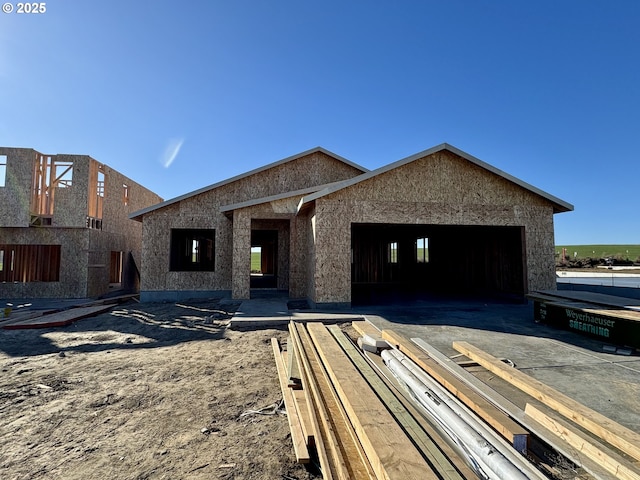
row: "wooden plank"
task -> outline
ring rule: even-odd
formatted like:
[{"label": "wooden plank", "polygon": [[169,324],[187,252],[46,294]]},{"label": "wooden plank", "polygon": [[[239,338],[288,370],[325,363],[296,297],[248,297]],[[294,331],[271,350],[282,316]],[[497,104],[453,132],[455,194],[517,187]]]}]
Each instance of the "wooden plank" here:
[{"label": "wooden plank", "polygon": [[[307,446],[314,444],[314,433],[309,416],[309,412],[305,394],[302,390],[301,384],[296,388],[292,388],[290,382],[288,386],[292,392],[295,405]],[[281,353],[283,359],[283,363],[286,365],[290,356],[288,351],[283,350]],[[287,348],[292,347],[290,336],[288,340]]]},{"label": "wooden plank", "polygon": [[299,356],[295,350],[295,346],[291,340],[291,337],[289,337],[287,343],[287,353],[292,353],[287,356],[287,368],[289,383],[290,388],[298,389],[302,389],[301,381],[299,365],[298,360],[298,356]]},{"label": "wooden plank", "polygon": [[291,389],[298,414],[301,424],[303,432],[307,445],[315,445],[315,432],[309,416],[309,409],[306,396],[302,389]]},{"label": "wooden plank", "polygon": [[466,342],[453,342],[453,348],[457,351],[478,362],[485,368],[541,402],[565,416],[600,438],[636,459],[640,461],[640,435],[604,416],[543,383],[507,365],[480,349]]},{"label": "wooden plank", "polygon": [[305,440],[291,390],[288,388],[287,383],[285,368],[281,354],[279,344],[277,338],[271,338],[271,342],[276,364],[279,382],[283,396],[285,406],[295,455],[298,463],[310,463],[310,457]]},{"label": "wooden plank", "polygon": [[596,461],[602,466],[621,480],[640,480],[640,472],[638,468],[610,449],[589,437],[567,422],[546,413],[531,404],[527,404],[525,408],[525,413],[536,421],[543,425],[582,454],[587,456]]},{"label": "wooden plank", "polygon": [[501,395],[474,375],[466,370],[458,363],[447,357],[430,345],[420,339],[410,339],[430,355],[435,360],[450,372],[479,393],[538,438],[545,442],[552,448],[595,477],[602,480],[610,478],[606,471],[589,458],[580,455],[572,448],[566,448],[565,444],[557,441],[557,437],[545,427],[531,418],[519,407]]},{"label": "wooden plank", "polygon": [[291,338],[300,357],[300,361],[303,368],[301,372],[301,380],[308,408],[310,422],[314,433],[314,444],[322,472],[323,480],[331,480],[338,477],[338,472],[334,463],[330,460],[327,448],[331,445],[330,440],[331,431],[325,428],[321,429],[320,422],[323,422],[323,426],[326,426],[327,418],[308,358],[298,331],[294,322],[289,322],[289,329]]},{"label": "wooden plank", "polygon": [[358,371],[323,324],[309,324],[307,328],[344,407],[372,466],[374,471],[379,478],[391,480],[398,479],[406,480],[419,479],[437,479],[438,475],[432,469]]},{"label": "wooden plank", "polygon": [[464,478],[453,464],[451,460],[445,456],[436,442],[440,444],[446,443],[438,434],[435,441],[430,437],[397,397],[351,342],[345,336],[341,329],[337,326],[332,326],[327,328],[362,375],[380,398],[405,431],[430,462],[436,469],[443,479],[460,480]]},{"label": "wooden plank", "polygon": [[113,305],[100,305],[96,306],[75,308],[26,320],[4,325],[3,329],[25,329],[46,328],[69,325],[75,321],[102,313],[113,308]]},{"label": "wooden plank", "polygon": [[359,335],[363,336],[368,334],[369,335],[380,335],[380,330],[371,323],[365,320],[366,321],[353,321],[352,326],[356,331]]},{"label": "wooden plank", "polygon": [[349,478],[376,479],[375,475],[372,469],[343,408],[338,398],[310,337],[302,324],[296,324],[300,339],[312,372],[313,377],[328,418],[327,426],[331,433],[332,442],[331,453],[342,464],[337,464],[339,477]]},{"label": "wooden plank", "polygon": [[624,309],[631,309],[640,306],[640,299],[635,299],[587,291],[569,290],[548,290],[544,291],[536,291],[526,296],[533,298],[537,296],[542,298],[545,297],[555,299],[560,298],[570,300],[581,301],[599,305],[618,307]]},{"label": "wooden plank", "polygon": [[513,420],[501,410],[458,378],[449,372],[405,337],[391,330],[384,330],[382,334],[383,338],[395,346],[423,369],[440,384],[453,394],[463,403],[491,426],[517,450],[521,453],[526,453],[528,442],[529,432]]}]

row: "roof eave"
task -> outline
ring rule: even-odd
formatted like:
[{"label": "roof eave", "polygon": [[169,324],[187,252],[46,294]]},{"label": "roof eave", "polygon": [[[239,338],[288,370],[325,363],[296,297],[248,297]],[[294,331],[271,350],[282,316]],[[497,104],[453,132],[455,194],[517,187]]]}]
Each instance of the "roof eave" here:
[{"label": "roof eave", "polygon": [[142,222],[142,217],[146,214],[200,194],[234,182],[277,166],[308,155],[319,152],[338,160],[354,168],[363,172],[368,172],[369,170],[322,147],[316,147],[249,171],[196,190],[137,211],[130,214],[128,218]]},{"label": "roof eave", "polygon": [[342,189],[361,182],[409,163],[441,151],[446,150],[459,156],[477,165],[542,197],[551,202],[554,206],[554,213],[560,213],[574,210],[572,205],[499,169],[453,146],[447,143],[443,143],[433,147],[379,168],[341,182],[330,188],[319,191],[304,198],[305,203],[313,201],[319,198],[330,194]]}]

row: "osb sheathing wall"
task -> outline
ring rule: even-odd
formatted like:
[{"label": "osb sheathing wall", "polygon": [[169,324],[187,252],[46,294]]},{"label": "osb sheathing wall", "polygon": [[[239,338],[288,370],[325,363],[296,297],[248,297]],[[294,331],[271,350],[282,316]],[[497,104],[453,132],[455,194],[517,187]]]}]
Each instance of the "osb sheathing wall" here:
[{"label": "osb sheathing wall", "polygon": [[[143,220],[143,246],[141,274],[141,292],[155,292],[232,291],[235,298],[248,298],[249,291],[251,215],[258,215],[248,209],[240,209],[233,212],[233,221],[221,212],[219,207],[350,178],[361,173],[359,170],[320,152],[316,152],[237,180],[145,214]],[[215,229],[215,272],[173,272],[169,270],[169,258],[171,229],[178,228]],[[273,202],[276,214],[284,206],[278,202]],[[267,218],[280,218],[272,215]]]},{"label": "osb sheathing wall", "polygon": [[[159,202],[161,197],[109,167],[104,165],[105,196],[101,230],[90,230],[85,226],[91,192],[95,192],[96,186],[90,185],[89,176],[90,166],[97,161],[86,155],[54,155],[58,161],[73,162],[72,187],[56,188],[52,227],[29,227],[31,198],[35,161],[39,153],[31,149],[0,148],[0,155],[7,155],[7,177],[6,186],[0,190],[0,243],[15,244],[52,244],[61,245],[60,282],[39,282],[31,284],[0,284],[0,297],[77,297],[98,296],[109,291],[110,251],[123,251],[124,263],[123,279],[132,278],[129,268],[135,269],[128,261],[130,255],[139,260],[141,256],[142,228],[140,223],[129,219],[128,214]],[[122,184],[129,186],[129,205],[124,205]],[[124,284],[125,289],[136,285]],[[1,228],[7,226],[20,228]]]},{"label": "osb sheathing wall", "polygon": [[29,211],[34,164],[36,156],[36,151],[29,149],[0,147],[0,155],[5,155],[7,159],[5,186],[0,188],[0,227],[28,227],[30,219]]},{"label": "osb sheathing wall", "polygon": [[351,224],[356,223],[523,226],[525,231],[528,284],[528,290],[555,288],[554,261],[553,206],[549,201],[450,152],[441,151],[316,200],[315,238],[316,254],[314,265],[315,303],[338,304],[350,302],[351,288],[350,270]]}]

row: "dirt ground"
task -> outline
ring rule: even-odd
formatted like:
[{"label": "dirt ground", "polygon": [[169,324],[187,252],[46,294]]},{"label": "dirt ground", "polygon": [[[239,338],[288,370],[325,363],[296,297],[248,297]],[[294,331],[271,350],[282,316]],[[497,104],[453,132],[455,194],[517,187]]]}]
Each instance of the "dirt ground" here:
[{"label": "dirt ground", "polygon": [[227,328],[229,315],[237,306],[208,300],[173,304],[131,304],[116,306],[110,311],[95,317],[78,321],[67,327],[42,330],[0,330],[0,479],[312,479],[317,477],[295,461],[286,416],[278,413],[268,415],[251,412],[278,403],[281,397],[270,340],[274,335],[282,342],[286,341],[287,330],[265,329],[239,332]]}]

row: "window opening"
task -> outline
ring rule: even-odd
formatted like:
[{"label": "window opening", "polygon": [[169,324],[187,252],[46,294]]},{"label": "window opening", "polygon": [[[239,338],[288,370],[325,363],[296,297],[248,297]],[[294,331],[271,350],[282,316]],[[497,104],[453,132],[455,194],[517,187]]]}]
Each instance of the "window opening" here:
[{"label": "window opening", "polygon": [[416,257],[417,263],[429,263],[429,238],[424,237],[416,239]]},{"label": "window opening", "polygon": [[199,229],[171,229],[171,236],[170,259],[170,271],[214,271],[215,263],[215,230]]},{"label": "window opening", "polygon": [[6,184],[6,180],[7,160],[7,156],[5,155],[0,155],[0,187],[4,187]]},{"label": "window opening", "polygon": [[103,207],[105,194],[105,182],[104,165],[100,164],[96,161],[92,161],[90,166],[89,185],[88,184],[89,192],[88,213],[86,226],[89,228],[102,230]]},{"label": "window opening", "polygon": [[60,245],[0,245],[0,282],[16,282],[20,283],[37,282],[52,282],[59,281],[60,263]]},{"label": "window opening", "polygon": [[123,203],[125,206],[129,204],[129,189],[128,185],[124,184],[123,185]]},{"label": "window opening", "polygon": [[57,188],[69,188],[72,186],[73,168],[73,162],[58,160],[55,156],[43,155],[37,155],[34,167],[34,171],[31,200],[31,204],[32,224],[43,225],[51,225],[51,217],[54,212],[54,207],[55,193]]},{"label": "window opening", "polygon": [[388,245],[388,263],[395,264],[399,263],[398,262],[398,243],[396,242],[390,242]]}]

